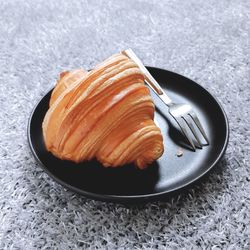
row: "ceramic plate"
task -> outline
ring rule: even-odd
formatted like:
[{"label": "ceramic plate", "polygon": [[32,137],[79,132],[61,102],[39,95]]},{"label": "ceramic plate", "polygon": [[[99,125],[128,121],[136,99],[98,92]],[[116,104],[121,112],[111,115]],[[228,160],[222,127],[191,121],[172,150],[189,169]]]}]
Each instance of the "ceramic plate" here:
[{"label": "ceramic plate", "polygon": [[[206,90],[197,83],[185,77],[175,73],[161,69],[148,67],[148,69],[170,97],[176,102],[187,103],[191,104],[198,115],[204,127],[210,141],[210,144],[202,149],[197,149],[195,153],[190,149],[184,137],[177,127],[175,122],[168,113],[168,109],[154,93],[151,93],[156,106],[155,121],[161,129],[164,139],[164,145],[165,151],[161,158],[145,170],[140,170],[131,165],[124,166],[116,169],[103,167],[96,161],[85,162],[78,164],[58,159],[46,150],[43,139],[42,130],[42,122],[48,107],[50,97],[52,90],[47,93],[39,102],[34,109],[29,120],[28,131],[28,138],[31,150],[43,169],[55,180],[67,188],[90,198],[100,200],[122,202],[138,202],[155,200],[168,195],[174,191],[182,190],[201,177],[205,174],[218,163],[226,149],[229,135],[228,121],[225,113],[223,109],[216,99]],[[178,151],[183,151],[182,156],[177,157]]]}]

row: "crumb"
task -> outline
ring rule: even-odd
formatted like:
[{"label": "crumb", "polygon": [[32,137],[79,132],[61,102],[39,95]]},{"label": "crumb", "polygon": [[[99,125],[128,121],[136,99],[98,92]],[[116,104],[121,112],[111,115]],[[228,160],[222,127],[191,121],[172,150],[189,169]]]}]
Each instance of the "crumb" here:
[{"label": "crumb", "polygon": [[183,152],[182,148],[178,148],[176,155],[178,157],[179,157],[183,156]]}]

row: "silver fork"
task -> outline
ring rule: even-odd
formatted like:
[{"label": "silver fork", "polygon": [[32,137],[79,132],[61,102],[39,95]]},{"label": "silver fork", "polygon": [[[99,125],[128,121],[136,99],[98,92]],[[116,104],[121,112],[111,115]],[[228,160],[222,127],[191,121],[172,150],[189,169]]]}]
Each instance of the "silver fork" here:
[{"label": "silver fork", "polygon": [[[145,81],[158,96],[169,108],[169,112],[171,116],[175,119],[191,146],[194,151],[196,150],[195,146],[202,148],[202,144],[197,133],[193,124],[195,124],[201,133],[208,144],[209,144],[209,140],[196,114],[193,110],[191,106],[187,104],[175,103],[169,98],[158,83],[149,72],[140,60],[133,51],[132,49],[123,50],[122,53],[132,59],[138,66],[145,75]],[[190,129],[196,140],[195,145],[192,139],[189,135],[187,130],[187,126],[184,124],[187,124]]]}]

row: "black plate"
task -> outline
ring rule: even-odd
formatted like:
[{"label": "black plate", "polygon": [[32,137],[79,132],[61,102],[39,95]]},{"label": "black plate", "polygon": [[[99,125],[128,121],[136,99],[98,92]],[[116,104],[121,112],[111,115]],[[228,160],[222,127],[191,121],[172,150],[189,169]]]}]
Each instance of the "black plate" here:
[{"label": "black plate", "polygon": [[[158,160],[146,170],[139,170],[130,165],[121,167],[116,169],[102,167],[98,162],[94,161],[77,164],[67,161],[63,161],[56,158],[45,149],[42,133],[42,122],[48,107],[51,91],[44,96],[37,105],[31,115],[28,127],[28,139],[32,152],[43,168],[51,177],[64,186],[87,197],[100,200],[126,202],[138,202],[158,199],[172,192],[183,188],[197,180],[211,169],[219,160],[225,151],[227,145],[229,133],[228,121],[225,113],[223,109],[216,99],[206,90],[198,84],[193,81],[175,73],[156,68],[148,67],[148,69],[165,90],[170,97],[177,102],[187,103],[191,104],[197,113],[208,135],[210,141],[210,145],[194,152],[190,150],[183,136],[178,129],[174,120],[169,116],[167,107],[152,92],[152,96],[157,107],[155,117],[157,123],[160,127],[164,138],[165,151],[162,157]],[[183,156],[179,157],[175,156],[180,146],[183,150]]]}]

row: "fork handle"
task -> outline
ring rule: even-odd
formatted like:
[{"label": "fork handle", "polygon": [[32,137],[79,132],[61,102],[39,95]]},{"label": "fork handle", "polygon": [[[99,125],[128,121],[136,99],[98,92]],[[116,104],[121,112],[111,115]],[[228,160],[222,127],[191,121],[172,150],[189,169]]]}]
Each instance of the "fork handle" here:
[{"label": "fork handle", "polygon": [[133,51],[133,50],[129,48],[129,49],[122,51],[122,53],[132,59],[138,66],[144,74],[145,76],[145,81],[151,88],[159,97],[167,106],[170,106],[172,103],[172,101],[163,90],[156,80],[154,78],[146,68],[143,64],[142,62],[136,55]]}]

